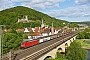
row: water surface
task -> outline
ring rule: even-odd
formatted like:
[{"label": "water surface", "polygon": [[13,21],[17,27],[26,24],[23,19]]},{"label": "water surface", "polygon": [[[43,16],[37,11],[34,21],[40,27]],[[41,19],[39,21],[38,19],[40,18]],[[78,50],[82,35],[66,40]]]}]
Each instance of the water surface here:
[{"label": "water surface", "polygon": [[86,60],[90,60],[90,50],[87,50],[87,56]]}]

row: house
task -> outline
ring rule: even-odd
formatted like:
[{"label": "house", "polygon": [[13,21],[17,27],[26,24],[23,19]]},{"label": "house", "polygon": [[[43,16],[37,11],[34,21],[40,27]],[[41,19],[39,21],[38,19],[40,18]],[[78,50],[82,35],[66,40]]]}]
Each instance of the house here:
[{"label": "house", "polygon": [[62,29],[57,28],[53,29],[55,30],[54,33],[55,34],[60,33],[58,32]]},{"label": "house", "polygon": [[34,27],[32,31],[35,32],[33,34],[29,34],[28,37],[30,39],[35,39],[40,37],[40,32],[38,27],[35,27],[35,30]]},{"label": "house", "polygon": [[41,27],[41,32],[39,33],[43,36],[48,36],[50,32],[50,28],[44,28],[42,29]]},{"label": "house", "polygon": [[17,29],[16,32],[23,32],[24,31],[23,27],[22,29]]},{"label": "house", "polygon": [[89,27],[85,24],[78,24],[79,28],[80,29],[84,29]]},{"label": "house", "polygon": [[12,29],[8,29],[4,28],[6,29],[2,30],[2,33],[9,32],[11,32]]}]

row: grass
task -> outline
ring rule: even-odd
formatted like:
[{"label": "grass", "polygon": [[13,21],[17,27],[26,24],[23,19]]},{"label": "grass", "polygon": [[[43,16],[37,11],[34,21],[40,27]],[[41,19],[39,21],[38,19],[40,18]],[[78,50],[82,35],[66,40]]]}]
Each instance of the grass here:
[{"label": "grass", "polygon": [[90,49],[90,39],[79,39],[75,40],[75,41],[81,44],[82,48],[89,49]]}]

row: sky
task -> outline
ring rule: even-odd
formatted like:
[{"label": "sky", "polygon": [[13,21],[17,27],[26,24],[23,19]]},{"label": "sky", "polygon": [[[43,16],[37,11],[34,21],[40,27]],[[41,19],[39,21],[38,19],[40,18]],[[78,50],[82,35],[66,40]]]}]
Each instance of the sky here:
[{"label": "sky", "polygon": [[49,15],[49,16],[56,17],[54,18],[65,20],[71,22],[79,22],[86,21],[90,21],[90,0],[0,0],[0,11],[1,11],[5,9],[10,8],[17,6],[23,6],[31,8],[39,11]]}]

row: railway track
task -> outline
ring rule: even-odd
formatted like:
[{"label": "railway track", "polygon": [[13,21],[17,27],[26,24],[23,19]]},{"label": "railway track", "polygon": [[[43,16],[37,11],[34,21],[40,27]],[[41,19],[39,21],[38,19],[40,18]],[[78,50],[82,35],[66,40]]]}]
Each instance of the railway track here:
[{"label": "railway track", "polygon": [[[73,31],[72,33],[65,36],[60,37],[46,42],[36,45],[26,49],[22,50],[19,52],[15,53],[15,55],[13,59],[14,60],[19,60],[27,56],[31,55],[32,56],[25,58],[27,59],[22,59],[25,60],[30,60],[31,59],[32,60],[36,58],[37,56],[41,54],[42,56],[42,53],[46,53],[45,52],[50,50],[51,49],[56,46],[58,46],[58,44],[60,44],[66,41],[67,39],[64,39],[68,37],[68,40],[69,39],[71,35],[75,35],[75,33]],[[4,58],[3,60],[10,60],[8,58]],[[57,44],[54,44],[55,43]],[[49,45],[50,45],[50,46],[49,47]],[[52,45],[52,46],[51,47],[51,45]],[[34,53],[35,52],[37,53]],[[36,56],[36,57],[35,58],[35,56]]]}]

